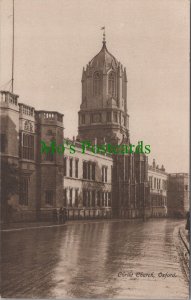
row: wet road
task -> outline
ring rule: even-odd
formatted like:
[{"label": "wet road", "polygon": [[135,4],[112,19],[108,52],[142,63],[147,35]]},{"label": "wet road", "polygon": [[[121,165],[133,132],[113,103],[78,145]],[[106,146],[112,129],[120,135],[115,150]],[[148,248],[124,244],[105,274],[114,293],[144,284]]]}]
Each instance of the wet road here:
[{"label": "wet road", "polygon": [[[2,290],[1,294],[3,297],[26,298],[107,298],[163,299],[188,299],[188,284],[182,271],[178,254],[174,242],[175,238],[173,234],[175,228],[180,222],[173,220],[158,219],[145,222],[139,221],[129,221],[77,224],[60,227],[27,230],[12,232],[4,232],[2,236],[3,243],[2,252]],[[167,273],[172,277],[165,278],[160,276]]]}]

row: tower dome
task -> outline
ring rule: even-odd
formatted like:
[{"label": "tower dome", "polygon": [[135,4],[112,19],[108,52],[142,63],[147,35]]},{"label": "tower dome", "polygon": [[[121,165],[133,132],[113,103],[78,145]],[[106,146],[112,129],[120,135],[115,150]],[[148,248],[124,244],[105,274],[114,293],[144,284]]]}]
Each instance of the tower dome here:
[{"label": "tower dome", "polygon": [[108,50],[106,46],[105,35],[104,33],[102,48],[99,53],[92,58],[92,59],[82,71],[82,100],[79,113],[79,132],[78,136],[80,140],[87,140],[91,141],[96,138],[99,143],[104,141],[114,143],[120,143],[124,137],[129,137],[129,116],[127,112],[127,81],[126,70],[122,65]]},{"label": "tower dome", "polygon": [[108,70],[113,69],[117,69],[119,65],[119,63],[115,57],[109,52],[106,46],[106,42],[104,40],[103,45],[101,51],[90,61],[89,66],[92,68],[97,69],[108,72]]}]

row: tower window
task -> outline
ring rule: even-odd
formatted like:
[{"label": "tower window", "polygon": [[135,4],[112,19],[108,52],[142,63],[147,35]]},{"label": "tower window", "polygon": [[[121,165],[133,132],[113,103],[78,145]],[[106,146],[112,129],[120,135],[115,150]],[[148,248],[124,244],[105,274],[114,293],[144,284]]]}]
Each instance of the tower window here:
[{"label": "tower window", "polygon": [[107,112],[107,117],[106,115],[107,122],[111,122],[111,112]]},{"label": "tower window", "polygon": [[116,88],[115,77],[115,73],[113,72],[112,71],[109,75],[108,85],[109,89],[109,91],[108,89],[110,95],[115,96],[116,94]]},{"label": "tower window", "polygon": [[82,119],[82,124],[85,124],[85,115],[83,113],[82,117],[81,121]]},{"label": "tower window", "polygon": [[91,123],[100,123],[101,121],[101,114],[99,113],[91,115],[93,116]]},{"label": "tower window", "polygon": [[116,112],[114,112],[113,116],[114,122],[118,123],[116,122],[118,122],[118,117]]},{"label": "tower window", "polygon": [[100,95],[101,91],[101,77],[99,73],[97,72],[94,73],[93,86],[93,92],[94,96]]},{"label": "tower window", "polygon": [[92,114],[90,114],[90,123],[94,123],[94,118],[93,120],[94,115]]}]

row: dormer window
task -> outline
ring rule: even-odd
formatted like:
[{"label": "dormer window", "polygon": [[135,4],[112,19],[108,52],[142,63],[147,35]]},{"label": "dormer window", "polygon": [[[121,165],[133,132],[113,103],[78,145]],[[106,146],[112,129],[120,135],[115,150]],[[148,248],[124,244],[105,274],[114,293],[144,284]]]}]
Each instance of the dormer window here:
[{"label": "dormer window", "polygon": [[116,85],[115,74],[116,73],[112,72],[109,74],[108,85],[108,91],[111,96],[115,96],[116,94]]},{"label": "dormer window", "polygon": [[100,95],[101,93],[101,77],[99,72],[95,72],[94,74],[93,85],[93,92],[94,96]]}]

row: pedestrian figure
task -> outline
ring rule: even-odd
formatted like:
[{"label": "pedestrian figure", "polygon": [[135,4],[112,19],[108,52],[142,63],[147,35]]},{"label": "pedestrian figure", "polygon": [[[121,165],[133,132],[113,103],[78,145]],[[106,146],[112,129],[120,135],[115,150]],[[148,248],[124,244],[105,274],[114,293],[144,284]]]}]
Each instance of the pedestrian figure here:
[{"label": "pedestrian figure", "polygon": [[189,231],[187,232],[190,232],[190,214],[188,211],[186,217],[187,215],[187,219],[185,229]]},{"label": "pedestrian figure", "polygon": [[58,222],[57,221],[57,211],[55,207],[52,212],[53,220],[54,223]]},{"label": "pedestrian figure", "polygon": [[59,223],[61,224],[63,221],[63,209],[64,208],[60,207],[59,212]]}]

